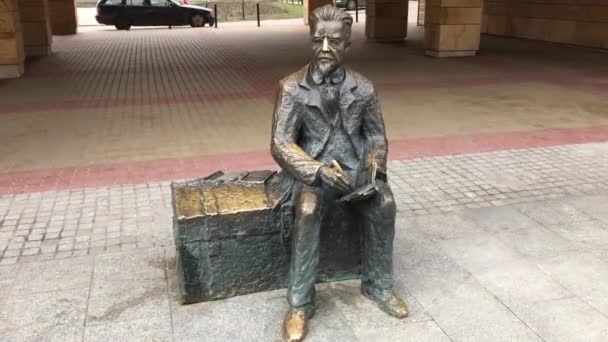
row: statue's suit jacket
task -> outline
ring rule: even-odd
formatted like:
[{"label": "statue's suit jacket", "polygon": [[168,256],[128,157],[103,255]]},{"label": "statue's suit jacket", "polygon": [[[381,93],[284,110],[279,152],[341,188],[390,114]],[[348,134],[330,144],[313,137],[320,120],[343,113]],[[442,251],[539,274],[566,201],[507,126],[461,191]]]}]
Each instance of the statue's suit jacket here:
[{"label": "statue's suit jacket", "polygon": [[[280,81],[275,102],[271,142],[271,153],[274,159],[283,169],[278,178],[283,185],[284,198],[289,198],[295,181],[311,186],[316,186],[318,170],[323,164],[315,159],[323,151],[331,133],[332,126],[321,104],[321,96],[317,85],[308,80],[308,65]],[[382,175],[386,175],[388,149],[384,125],[378,99],[372,83],[363,76],[345,67],[345,77],[339,93],[339,111],[345,128],[359,158],[360,169],[365,170],[374,161],[377,165],[377,172]]]}]

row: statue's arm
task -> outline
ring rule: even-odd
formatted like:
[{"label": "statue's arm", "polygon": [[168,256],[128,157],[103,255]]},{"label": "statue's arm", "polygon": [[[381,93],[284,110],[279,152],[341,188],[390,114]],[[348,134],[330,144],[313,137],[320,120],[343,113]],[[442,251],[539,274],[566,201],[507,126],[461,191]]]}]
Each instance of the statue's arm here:
[{"label": "statue's arm", "polygon": [[370,96],[370,98],[365,115],[363,115],[362,127],[364,136],[366,141],[366,156],[365,160],[366,166],[371,165],[374,161],[377,165],[377,171],[380,176],[386,178],[387,170],[387,162],[388,146],[384,123],[377,94],[374,90]]},{"label": "statue's arm", "polygon": [[309,156],[297,143],[301,126],[301,119],[296,110],[293,95],[284,89],[284,87],[281,83],[277,92],[274,110],[271,143],[271,154],[280,167],[302,183],[311,186],[316,183],[317,175],[322,164]]}]

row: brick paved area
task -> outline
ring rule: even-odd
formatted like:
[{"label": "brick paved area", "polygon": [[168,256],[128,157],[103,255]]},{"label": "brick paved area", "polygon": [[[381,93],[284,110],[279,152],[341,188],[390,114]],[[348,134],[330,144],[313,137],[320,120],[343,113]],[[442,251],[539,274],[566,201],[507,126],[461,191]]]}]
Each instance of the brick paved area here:
[{"label": "brick paved area", "polygon": [[[358,293],[357,281],[320,285],[317,316],[312,321],[311,341],[606,341],[608,333],[608,143],[596,143],[395,160],[388,166],[399,209],[395,252],[395,290],[408,301],[412,315],[401,321],[386,317]],[[221,301],[182,306],[177,301],[168,186],[167,182],[0,196],[0,340],[15,341],[45,340],[50,341],[277,341],[280,334],[280,321],[287,307],[284,290],[238,297]]]},{"label": "brick paved area", "polygon": [[[457,209],[496,206],[549,199],[572,195],[596,194],[608,189],[608,144],[584,144],[502,151],[485,153],[420,158],[393,161],[389,164],[390,178],[393,185],[400,213],[403,217],[452,211]],[[157,183],[129,184],[98,188],[75,189],[63,191],[0,196],[0,264],[10,264],[26,261],[32,261],[153,247],[171,244],[171,215],[169,182]]]},{"label": "brick paved area", "polygon": [[[0,82],[0,175],[38,171],[48,178],[46,172],[79,167],[79,173],[86,173],[91,166],[128,168],[132,162],[178,159],[267,151],[274,92],[278,79],[307,62],[309,54],[307,30],[298,19],[266,23],[259,29],[249,23],[226,24],[219,29],[143,29],[121,32],[108,28],[90,28],[75,36],[54,37],[53,55],[29,61],[25,78]],[[567,129],[586,141],[579,129],[608,126],[608,81],[605,54],[579,49],[567,49],[542,43],[484,37],[480,57],[458,59],[435,59],[424,57],[420,29],[412,26],[406,45],[376,44],[365,40],[362,20],[355,28],[349,64],[376,82],[381,99],[389,137],[393,141],[492,134],[528,133],[530,137],[546,130]],[[20,185],[33,185],[17,176]],[[7,181],[2,179],[0,188],[7,188]]]}]

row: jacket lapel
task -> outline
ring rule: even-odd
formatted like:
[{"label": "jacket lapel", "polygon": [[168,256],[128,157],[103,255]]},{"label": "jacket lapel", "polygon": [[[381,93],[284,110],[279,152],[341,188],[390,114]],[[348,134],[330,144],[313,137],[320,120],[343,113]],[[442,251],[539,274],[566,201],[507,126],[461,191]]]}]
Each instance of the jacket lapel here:
[{"label": "jacket lapel", "polygon": [[357,87],[357,83],[353,76],[352,72],[347,68],[345,68],[345,78],[340,91],[340,113],[344,127],[348,132],[349,134],[353,133],[350,130],[351,128],[350,121],[357,119],[353,116],[357,114],[349,112],[350,105],[355,101],[355,96],[353,92]]},{"label": "jacket lapel", "polygon": [[317,86],[311,83],[308,76],[308,70],[311,65],[307,65],[303,70],[299,84],[303,88],[307,90],[303,94],[302,99],[306,106],[316,108],[318,112],[320,112],[326,124],[330,125],[330,122],[328,114],[325,111],[321,103],[321,95]]},{"label": "jacket lapel", "polygon": [[319,132],[320,136],[322,133],[322,139],[321,144],[315,144],[312,150],[309,152],[312,158],[316,158],[320,152],[324,149],[329,139],[331,123],[330,122],[328,116],[323,109],[321,103],[321,96],[316,86],[310,83],[308,76],[308,70],[311,65],[306,65],[301,71],[299,86],[303,90],[301,93],[301,100],[306,107],[319,113],[321,113],[322,120],[325,127],[324,132]]}]

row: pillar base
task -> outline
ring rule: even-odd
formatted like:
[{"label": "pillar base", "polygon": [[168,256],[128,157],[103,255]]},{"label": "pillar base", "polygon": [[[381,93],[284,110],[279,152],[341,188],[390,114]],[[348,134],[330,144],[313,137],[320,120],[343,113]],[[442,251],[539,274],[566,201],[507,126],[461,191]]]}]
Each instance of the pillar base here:
[{"label": "pillar base", "polygon": [[7,79],[18,78],[22,76],[24,72],[24,64],[20,64],[16,65],[0,65],[0,79]]},{"label": "pillar base", "polygon": [[73,35],[77,34],[77,27],[75,26],[71,26],[57,27],[60,25],[57,25],[53,27],[52,32],[53,35]]},{"label": "pillar base", "polygon": [[458,57],[466,57],[475,56],[478,52],[473,50],[471,51],[444,51],[426,50],[425,53],[427,56],[438,57],[436,58]]},{"label": "pillar base", "polygon": [[26,56],[30,57],[39,57],[46,56],[50,55],[52,51],[51,46],[25,46],[25,52]]}]

